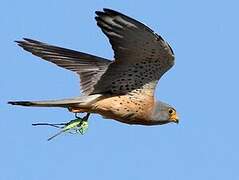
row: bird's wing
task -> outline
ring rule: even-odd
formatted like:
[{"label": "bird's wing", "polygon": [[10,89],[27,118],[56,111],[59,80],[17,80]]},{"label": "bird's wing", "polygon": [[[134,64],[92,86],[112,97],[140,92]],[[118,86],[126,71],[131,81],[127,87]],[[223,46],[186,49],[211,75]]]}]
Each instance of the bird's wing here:
[{"label": "bird's wing", "polygon": [[127,16],[115,11],[109,9],[105,9],[102,11],[96,11],[96,20],[98,25],[106,36],[108,37],[114,51],[115,60],[110,64],[105,72],[94,87],[93,93],[109,92],[115,94],[124,94],[134,90],[151,88],[153,94],[156,85],[161,76],[174,65],[174,55],[172,50],[168,43],[162,39],[163,38],[143,24]]},{"label": "bird's wing", "polygon": [[43,59],[53,63],[59,66],[75,72],[80,75],[81,88],[82,92],[86,94],[90,94],[93,90],[93,88],[96,83],[103,73],[104,73],[108,66],[112,61],[99,57],[84,53],[55,46],[50,45],[34,40],[25,38],[23,41],[16,41],[20,47],[21,47],[25,50],[30,52],[35,55],[42,58]]}]

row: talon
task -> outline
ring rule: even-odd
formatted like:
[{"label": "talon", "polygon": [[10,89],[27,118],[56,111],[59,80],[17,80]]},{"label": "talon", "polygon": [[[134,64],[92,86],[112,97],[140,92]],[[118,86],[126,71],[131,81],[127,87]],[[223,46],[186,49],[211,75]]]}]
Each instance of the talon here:
[{"label": "talon", "polygon": [[77,119],[81,119],[83,121],[87,121],[90,115],[90,113],[87,113],[86,116],[85,115],[82,119],[81,117],[77,115],[79,113],[75,113],[75,118]]},{"label": "talon", "polygon": [[82,121],[83,119],[83,121],[87,121],[90,115],[90,113],[87,113],[85,117],[83,117]]},{"label": "talon", "polygon": [[78,114],[76,111],[75,116],[76,119],[82,119],[76,114]]}]

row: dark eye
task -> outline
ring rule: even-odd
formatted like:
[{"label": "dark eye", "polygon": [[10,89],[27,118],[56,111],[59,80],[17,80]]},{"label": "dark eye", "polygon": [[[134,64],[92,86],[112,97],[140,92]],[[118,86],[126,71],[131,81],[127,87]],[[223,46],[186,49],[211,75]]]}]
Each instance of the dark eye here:
[{"label": "dark eye", "polygon": [[169,109],[168,113],[169,111],[169,114],[173,114],[174,112],[174,110],[173,109]]}]

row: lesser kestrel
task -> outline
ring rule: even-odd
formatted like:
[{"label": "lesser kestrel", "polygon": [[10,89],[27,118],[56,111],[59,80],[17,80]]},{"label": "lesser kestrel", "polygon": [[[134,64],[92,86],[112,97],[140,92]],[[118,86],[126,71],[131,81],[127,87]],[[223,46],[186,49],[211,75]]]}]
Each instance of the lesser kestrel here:
[{"label": "lesser kestrel", "polygon": [[114,60],[110,60],[92,55],[51,45],[34,40],[25,38],[21,41],[16,41],[23,49],[45,60],[72,71],[76,73],[80,76],[80,83],[83,96],[60,100],[38,101],[11,101],[9,104],[26,106],[47,107],[60,107],[67,108],[72,112],[76,113],[80,112],[97,113],[108,119],[112,119],[129,124],[154,125],[167,124],[165,123],[174,122],[178,123],[179,120],[175,108],[167,104],[160,101],[156,101],[154,95],[156,86],[162,75],[174,65],[174,54],[170,46],[163,38],[148,27],[141,23],[123,14],[110,9],[103,9],[103,11],[96,11],[96,18],[97,24],[108,38],[114,51]]}]

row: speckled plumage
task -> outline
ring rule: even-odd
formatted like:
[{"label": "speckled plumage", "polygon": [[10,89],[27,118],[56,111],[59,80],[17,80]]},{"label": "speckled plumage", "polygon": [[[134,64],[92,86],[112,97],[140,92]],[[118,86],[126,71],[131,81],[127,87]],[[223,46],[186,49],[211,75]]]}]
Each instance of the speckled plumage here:
[{"label": "speckled plumage", "polygon": [[70,99],[55,101],[15,101],[10,103],[15,105],[59,107],[65,107],[74,112],[83,112],[98,113],[107,118],[114,119],[118,121],[130,124],[138,124],[147,125],[164,124],[170,122],[178,121],[175,109],[168,105],[160,102],[156,102],[154,96],[154,92],[158,81],[164,73],[174,65],[174,55],[172,50],[168,43],[160,36],[143,24],[125,15],[110,9],[105,9],[102,11],[96,11],[96,18],[97,24],[108,38],[114,51],[114,60],[111,61],[107,59],[84,53],[46,44],[41,42],[29,39],[25,39],[17,42],[19,46],[33,54],[64,68],[74,71],[80,76],[81,84],[81,88],[85,96]]}]

